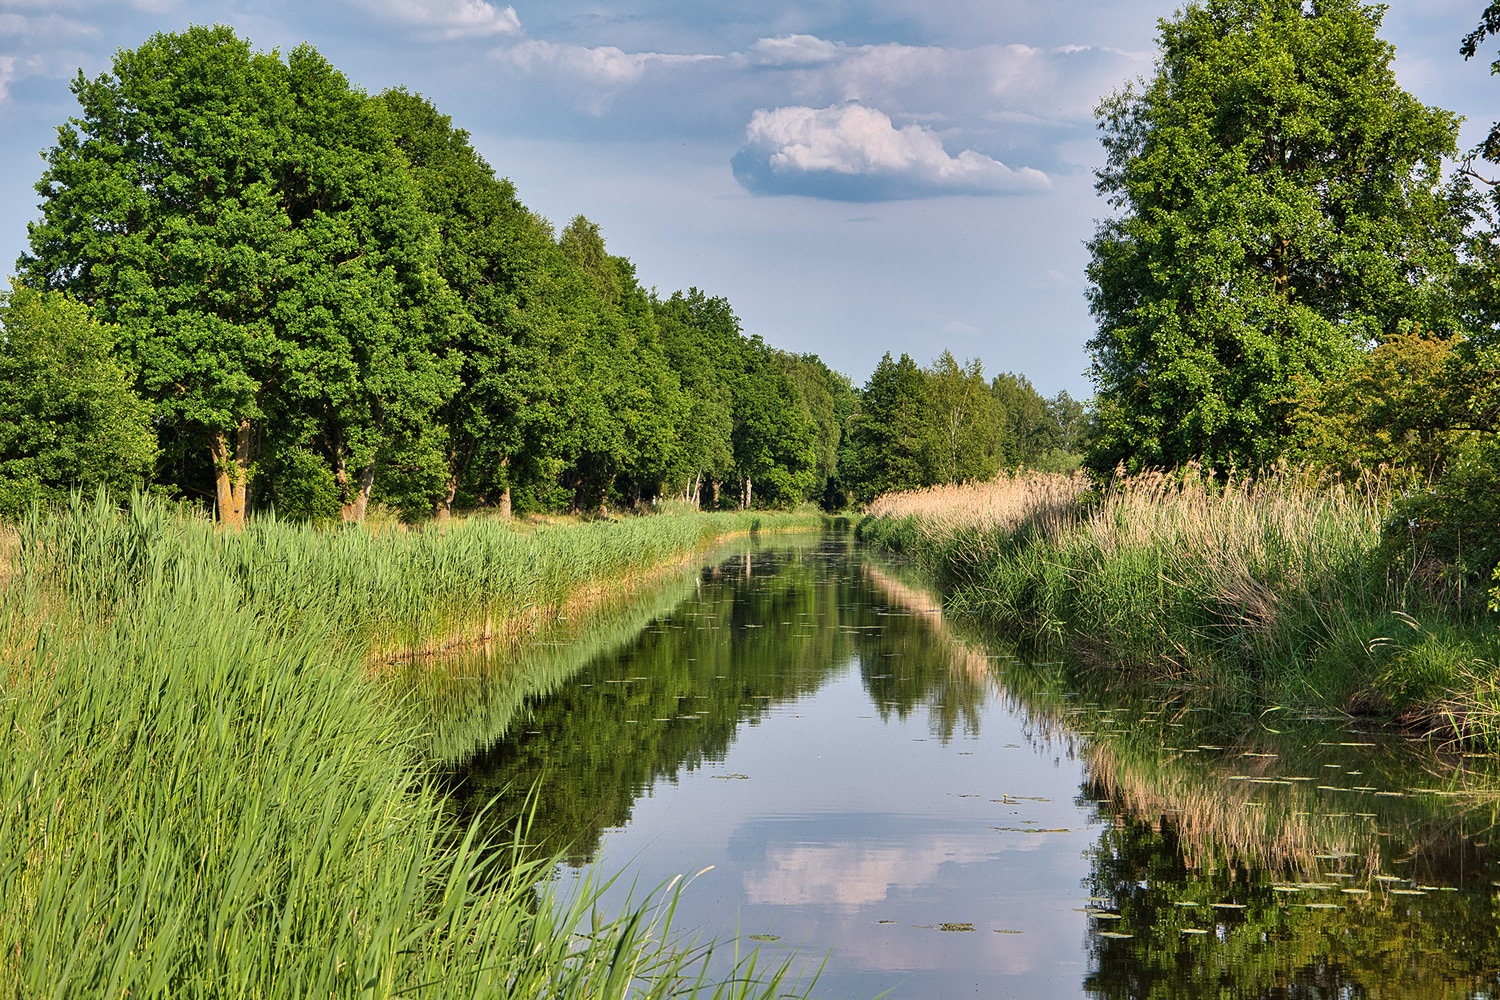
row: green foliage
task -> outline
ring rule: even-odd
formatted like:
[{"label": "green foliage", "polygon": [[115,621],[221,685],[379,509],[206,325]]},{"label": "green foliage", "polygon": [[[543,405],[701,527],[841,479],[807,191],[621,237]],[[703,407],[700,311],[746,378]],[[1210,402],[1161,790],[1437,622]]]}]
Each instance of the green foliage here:
[{"label": "green foliage", "polygon": [[1320,384],[1345,370],[1362,344],[1394,334],[1406,322],[1428,329],[1452,328],[1447,285],[1455,270],[1465,199],[1460,189],[1440,187],[1442,157],[1454,153],[1457,121],[1449,112],[1424,107],[1395,84],[1390,46],[1376,36],[1381,9],[1343,0],[1307,6],[1298,0],[1211,0],[1161,22],[1159,71],[1143,89],[1128,88],[1103,100],[1097,112],[1109,157],[1096,186],[1122,214],[1101,224],[1090,245],[1091,308],[1100,326],[1090,345],[1102,427],[1089,462],[1094,469],[1170,467],[1196,458],[1219,468],[1260,466],[1288,447],[1295,386]]},{"label": "green foliage", "polygon": [[[608,511],[679,497],[700,506],[791,509],[811,499],[830,509],[900,486],[983,478],[1004,464],[1071,461],[1057,418],[1024,378],[982,387],[978,359],[962,367],[945,354],[895,393],[859,391],[815,356],[786,354],[745,333],[728,302],[693,289],[664,300],[642,286],[629,259],[609,253],[600,225],[579,215],[557,234],[473,148],[468,135],[426,99],[399,88],[368,98],[306,44],[286,56],[256,51],[227,27],[192,27],[117,53],[109,73],[73,82],[81,113],[61,128],[38,185],[42,214],[19,266],[28,283],[70,294],[113,324],[162,448],[157,486],[180,497],[216,496],[221,523],[236,525],[255,507],[316,521],[329,517],[329,476],[340,518],[359,521],[372,498],[412,522],[465,509]],[[14,467],[0,486],[0,503],[16,511],[52,487],[50,471]]]},{"label": "green foliage", "polygon": [[939,485],[989,480],[1001,469],[1040,468],[1050,471],[1070,471],[1079,465],[1089,430],[1089,414],[1064,391],[1050,401],[1041,396],[1025,376],[1009,373],[998,374],[986,385],[980,358],[962,365],[946,350],[927,369],[920,368],[904,353],[898,362],[885,355],[861,393],[841,461],[840,480],[850,497],[864,504],[884,494]]},{"label": "green foliage", "polygon": [[933,422],[923,372],[906,353],[896,362],[886,352],[862,391],[860,411],[855,419],[852,433],[855,455],[852,494],[860,503],[867,503],[885,493],[919,488],[931,483],[927,453]]},{"label": "green foliage", "polygon": [[1456,429],[1462,424],[1462,388],[1466,374],[1457,339],[1403,330],[1361,353],[1338,378],[1319,383],[1304,383],[1298,398],[1298,409],[1292,418],[1298,450],[1308,459],[1352,479],[1362,470],[1397,469],[1427,477],[1439,474],[1468,432]]},{"label": "green foliage", "polygon": [[228,28],[194,27],[180,34],[157,34],[137,49],[117,52],[111,72],[73,83],[82,114],[60,129],[38,186],[43,218],[30,227],[31,253],[20,260],[21,274],[41,288],[65,290],[120,326],[123,347],[137,369],[140,388],[181,448],[212,453],[220,471],[246,490],[258,442],[314,447],[330,461],[347,504],[356,502],[357,479],[396,430],[420,422],[452,389],[453,374],[437,351],[450,307],[432,268],[431,227],[381,111],[309,46],[299,46],[283,62],[276,54],[255,53]]},{"label": "green foliage", "polygon": [[[0,989],[6,996],[139,997],[395,996],[474,997],[776,996],[786,989],[786,967],[758,968],[753,957],[737,965],[724,986],[706,979],[709,951],[671,929],[671,897],[661,909],[631,902],[613,919],[599,913],[597,884],[564,895],[546,877],[554,865],[514,842],[489,842],[477,825],[456,824],[414,749],[421,738],[415,720],[369,676],[365,643],[344,641],[373,624],[335,590],[306,588],[306,568],[360,532],[325,533],[263,523],[242,534],[226,533],[141,498],[122,514],[101,494],[93,505],[77,499],[58,517],[32,516],[21,525],[20,583],[0,596],[0,747],[9,763],[0,775],[0,918]],[[255,550],[290,572],[304,604],[289,615],[278,588],[259,588],[236,571]],[[354,572],[378,594],[392,586],[377,551]],[[708,525],[681,519],[660,524],[677,544]],[[48,639],[33,645],[18,640],[41,619]],[[559,568],[544,560],[529,565],[540,577]],[[532,581],[538,591],[564,584],[555,577]],[[353,632],[326,631],[341,617]]]},{"label": "green foliage", "polygon": [[[1006,503],[986,495],[949,499],[953,508],[975,511],[1013,509],[1015,514],[986,523],[941,510],[870,517],[860,525],[861,538],[910,556],[955,585],[946,606],[1035,641],[1056,642],[1094,666],[1218,694],[1242,704],[1277,704],[1387,712],[1439,724],[1445,700],[1471,688],[1473,665],[1500,654],[1491,620],[1457,603],[1454,588],[1421,565],[1396,565],[1382,552],[1390,507],[1380,492],[1318,485],[1302,474],[1289,472],[1248,483],[1212,484],[1202,476],[1144,477],[1114,483],[1102,496],[1082,496],[1073,504]],[[1500,489],[1489,466],[1453,462],[1454,481],[1425,532],[1429,548],[1455,543],[1458,524],[1491,523]],[[1464,556],[1475,559],[1492,557],[1494,541],[1464,534]],[[1480,726],[1468,734],[1494,741],[1496,732]],[[1478,512],[1472,522],[1460,511],[1466,503]],[[1003,481],[983,489],[1000,492]]]},{"label": "green foliage", "polygon": [[1452,453],[1438,478],[1425,486],[1411,491],[1398,500],[1385,528],[1386,559],[1415,568],[1435,559],[1444,569],[1441,584],[1468,589],[1477,600],[1500,564],[1500,444],[1491,435],[1469,440]]},{"label": "green foliage", "polygon": [[339,520],[342,505],[338,485],[327,462],[303,448],[289,448],[276,454],[275,463],[261,473],[266,485],[266,498],[279,518],[292,521],[305,521],[315,524],[327,524]]},{"label": "green foliage", "polygon": [[932,419],[928,478],[934,483],[954,484],[992,478],[1002,465],[1002,422],[1006,414],[984,380],[981,361],[977,357],[961,367],[950,352],[944,351],[924,374],[932,410]]},{"label": "green foliage", "polygon": [[130,373],[116,358],[116,329],[97,322],[87,307],[57,292],[38,292],[14,282],[9,293],[0,293],[0,517],[16,518],[34,503],[52,503],[75,489],[90,491],[101,485],[122,494],[140,486],[155,462],[156,442],[147,407],[133,391]]}]

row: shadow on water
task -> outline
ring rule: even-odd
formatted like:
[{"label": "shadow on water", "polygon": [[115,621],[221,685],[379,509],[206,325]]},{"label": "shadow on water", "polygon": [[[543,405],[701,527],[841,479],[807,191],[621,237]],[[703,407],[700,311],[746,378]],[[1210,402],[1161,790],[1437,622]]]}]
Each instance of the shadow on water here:
[{"label": "shadow on water", "polygon": [[[1442,756],[1421,742],[1340,719],[1287,718],[1281,711],[1250,717],[1203,711],[1159,691],[1100,691],[1060,663],[1018,652],[946,619],[935,596],[909,570],[869,558],[844,535],[803,542],[744,543],[591,621],[559,624],[557,634],[519,658],[474,656],[411,679],[411,694],[432,718],[432,756],[449,764],[455,804],[466,810],[497,800],[496,821],[518,815],[535,787],[532,841],[581,867],[595,859],[606,832],[627,829],[644,797],[743,778],[720,768],[755,728],[780,723],[853,677],[861,700],[857,717],[908,735],[923,720],[930,740],[971,759],[1003,717],[1033,752],[1077,763],[1057,797],[1075,808],[1074,835],[1088,833],[1051,891],[1082,915],[1078,971],[1025,980],[1032,995],[1121,997],[1493,997],[1500,993],[1500,777],[1489,760]],[[1043,943],[998,925],[988,943],[940,933],[945,949],[959,939],[981,942],[955,960],[976,983],[1004,984]],[[895,919],[839,923],[844,951],[875,955],[888,945],[849,943],[850,934],[886,934]],[[935,971],[897,996],[951,996],[961,978]],[[812,913],[822,881],[809,874],[782,902]],[[885,815],[873,823],[883,844],[913,824]],[[895,914],[897,889],[890,882],[872,897]],[[948,865],[1000,863],[988,849]],[[842,993],[838,962],[835,955],[826,982]],[[944,922],[940,930],[984,930],[984,926]],[[1017,805],[1007,796],[988,799],[992,810]],[[851,974],[849,990],[878,980]]]}]

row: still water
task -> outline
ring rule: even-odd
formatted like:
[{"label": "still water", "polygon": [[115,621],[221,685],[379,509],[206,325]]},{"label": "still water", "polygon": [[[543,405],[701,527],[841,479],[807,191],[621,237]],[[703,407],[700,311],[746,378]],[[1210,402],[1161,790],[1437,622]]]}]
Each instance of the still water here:
[{"label": "still water", "polygon": [[501,798],[498,815],[515,814],[526,789],[539,789],[531,838],[569,858],[559,877],[623,873],[614,898],[697,873],[679,900],[676,924],[822,970],[813,995],[835,997],[1500,997],[1500,796],[1492,765],[1340,719],[1224,715],[1164,696],[1107,694],[1082,686],[1063,665],[1019,657],[944,620],[937,598],[907,573],[839,537],[747,541],[590,622],[562,623],[554,639],[516,662],[475,656],[426,672],[415,693],[432,714],[433,755],[449,763],[460,808]]}]

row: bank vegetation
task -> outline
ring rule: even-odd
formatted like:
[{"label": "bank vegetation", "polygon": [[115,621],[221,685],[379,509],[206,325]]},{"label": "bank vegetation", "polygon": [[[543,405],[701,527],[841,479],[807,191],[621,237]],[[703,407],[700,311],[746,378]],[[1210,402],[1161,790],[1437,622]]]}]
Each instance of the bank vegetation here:
[{"label": "bank vegetation", "polygon": [[712,947],[671,927],[675,887],[639,894],[631,906],[607,916],[594,907],[597,885],[560,897],[548,879],[550,865],[516,843],[492,843],[458,820],[430,781],[422,724],[371,665],[398,650],[484,628],[520,636],[539,609],[558,608],[592,584],[648,571],[724,534],[768,525],[764,515],[666,516],[518,531],[499,522],[476,522],[442,533],[320,531],[259,519],[240,532],[223,532],[190,511],[141,497],[121,512],[102,494],[51,514],[35,513],[8,533],[9,566],[0,593],[0,787],[0,995],[7,997],[476,997],[773,996],[790,988],[785,967],[758,968],[754,956],[714,961],[724,980],[708,980]]},{"label": "bank vegetation", "polygon": [[1307,469],[1284,468],[1252,479],[1226,481],[1191,467],[1176,474],[1141,474],[1097,486],[1086,476],[1017,473],[986,483],[889,495],[871,505],[858,530],[863,539],[917,559],[951,586],[947,608],[1022,634],[1037,643],[1059,644],[1092,670],[1124,680],[1161,682],[1250,706],[1311,705],[1387,716],[1449,736],[1500,746],[1500,641],[1489,595],[1417,538],[1399,511],[1400,492],[1370,478],[1351,484],[1327,480]]}]

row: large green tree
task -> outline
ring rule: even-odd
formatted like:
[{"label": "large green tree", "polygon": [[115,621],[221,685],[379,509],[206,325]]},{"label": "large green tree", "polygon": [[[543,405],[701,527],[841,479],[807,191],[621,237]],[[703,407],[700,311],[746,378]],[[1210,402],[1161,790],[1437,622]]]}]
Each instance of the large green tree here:
[{"label": "large green tree", "polygon": [[424,507],[435,510],[439,520],[450,516],[462,490],[470,499],[493,498],[502,514],[509,516],[512,479],[527,474],[519,467],[529,459],[536,466],[557,431],[555,370],[564,362],[555,315],[555,272],[566,263],[547,222],[521,204],[509,179],[500,179],[470,143],[469,136],[423,97],[395,88],[377,98],[387,108],[396,145],[406,157],[438,233],[438,269],[457,299],[450,358],[458,370],[458,385],[439,410],[434,421],[409,440],[386,468],[386,496],[414,513]]},{"label": "large green tree", "polygon": [[981,359],[975,358],[961,366],[949,351],[944,350],[925,373],[931,409],[932,425],[929,432],[931,455],[930,478],[935,482],[954,484],[993,478],[1003,461],[1005,412],[985,381]]},{"label": "large green tree", "polygon": [[56,292],[38,292],[16,283],[8,293],[0,293],[0,514],[13,518],[32,502],[55,500],[67,490],[104,486],[118,493],[141,487],[150,473],[157,448],[147,406],[133,391],[131,374],[116,356],[116,331],[96,321],[87,307]]},{"label": "large green tree", "polygon": [[1096,185],[1120,214],[1102,223],[1090,243],[1090,303],[1099,328],[1090,345],[1101,425],[1090,463],[1098,469],[1171,466],[1195,458],[1217,466],[1255,466],[1275,457],[1286,448],[1297,384],[1322,381],[1349,364],[1357,351],[1414,322],[1430,328],[1451,325],[1449,287],[1462,226],[1459,194],[1440,185],[1441,160],[1455,152],[1456,117],[1423,105],[1395,84],[1391,47],[1377,36],[1382,8],[1343,0],[1206,0],[1160,22],[1161,61],[1151,82],[1113,94],[1097,110],[1108,158]]},{"label": "large green tree", "polygon": [[66,291],[120,327],[122,345],[137,369],[140,387],[177,448],[210,458],[220,521],[239,524],[248,505],[255,463],[263,445],[312,448],[331,465],[346,517],[362,517],[378,455],[394,436],[422,423],[453,389],[453,375],[440,354],[452,309],[432,262],[433,234],[410,172],[392,140],[384,109],[355,89],[310,46],[300,46],[284,61],[275,53],[256,53],[227,27],[194,27],[180,34],[157,34],[137,49],[117,52],[111,72],[72,84],[82,113],[61,128],[39,184],[43,220],[30,226],[31,252],[19,261],[20,272],[36,287]]},{"label": "large green tree", "polygon": [[896,361],[886,352],[863,389],[859,413],[854,418],[852,429],[851,493],[860,503],[868,503],[881,494],[931,485],[932,404],[923,370],[905,353]]}]

